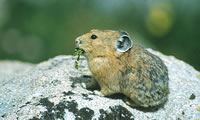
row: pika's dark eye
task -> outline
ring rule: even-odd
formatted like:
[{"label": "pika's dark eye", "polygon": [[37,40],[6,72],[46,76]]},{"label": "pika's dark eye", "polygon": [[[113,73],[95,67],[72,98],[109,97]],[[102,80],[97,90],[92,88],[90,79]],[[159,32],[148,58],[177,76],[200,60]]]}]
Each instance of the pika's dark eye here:
[{"label": "pika's dark eye", "polygon": [[91,37],[91,39],[96,39],[97,37],[97,36],[93,34]]}]

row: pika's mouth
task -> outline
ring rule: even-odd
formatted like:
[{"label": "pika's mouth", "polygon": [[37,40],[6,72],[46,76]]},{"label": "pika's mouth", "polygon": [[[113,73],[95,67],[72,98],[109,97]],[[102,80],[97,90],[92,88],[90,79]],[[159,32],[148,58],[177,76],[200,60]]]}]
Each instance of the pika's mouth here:
[{"label": "pika's mouth", "polygon": [[75,47],[74,54],[76,57],[78,55],[79,56],[84,54],[85,53],[84,49],[83,49],[79,47],[77,47],[76,49]]}]

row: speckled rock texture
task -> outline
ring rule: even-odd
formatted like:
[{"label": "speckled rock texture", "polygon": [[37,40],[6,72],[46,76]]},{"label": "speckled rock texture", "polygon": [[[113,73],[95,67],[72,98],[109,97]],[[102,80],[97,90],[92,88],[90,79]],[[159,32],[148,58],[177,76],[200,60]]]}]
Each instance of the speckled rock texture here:
[{"label": "speckled rock texture", "polygon": [[125,104],[123,100],[125,97],[122,95],[114,95],[107,97],[102,97],[94,94],[92,90],[84,89],[81,85],[82,82],[87,82],[91,80],[90,73],[87,67],[87,61],[82,56],[79,70],[74,69],[74,62],[77,57],[67,56],[58,56],[54,58],[36,65],[26,63],[7,61],[0,61],[0,120],[200,120],[200,73],[189,65],[171,56],[166,56],[158,52],[148,49],[148,50],[162,59],[168,68],[169,72],[169,86],[170,92],[168,100],[165,104],[158,107],[150,108],[133,108]]}]

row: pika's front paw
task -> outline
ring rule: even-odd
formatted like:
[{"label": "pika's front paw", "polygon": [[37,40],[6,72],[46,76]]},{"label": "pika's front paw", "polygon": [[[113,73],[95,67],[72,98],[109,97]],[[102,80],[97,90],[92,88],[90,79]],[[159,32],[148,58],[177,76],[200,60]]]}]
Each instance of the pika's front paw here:
[{"label": "pika's front paw", "polygon": [[94,94],[100,96],[104,96],[100,91],[96,90],[93,92]]},{"label": "pika's front paw", "polygon": [[81,83],[81,86],[86,89],[87,89],[87,85],[85,83]]},{"label": "pika's front paw", "polygon": [[98,85],[96,81],[92,80],[87,80],[89,81],[85,81],[81,83],[81,86],[84,88],[89,89],[98,88]]},{"label": "pika's front paw", "polygon": [[92,78],[92,76],[84,75],[83,78],[81,85],[83,88],[89,89],[98,88],[98,84],[97,81]]}]

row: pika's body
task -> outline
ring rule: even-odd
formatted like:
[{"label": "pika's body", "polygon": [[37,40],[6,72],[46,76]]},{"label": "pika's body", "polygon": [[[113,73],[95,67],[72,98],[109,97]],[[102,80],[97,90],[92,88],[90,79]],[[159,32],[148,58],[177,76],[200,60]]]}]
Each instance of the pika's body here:
[{"label": "pika's body", "polygon": [[77,47],[84,50],[84,56],[87,58],[89,67],[93,77],[99,84],[101,89],[99,93],[103,96],[111,95],[117,93],[121,93],[125,95],[131,99],[131,102],[128,104],[132,106],[147,107],[156,106],[166,102],[169,91],[168,88],[168,72],[167,68],[164,64],[160,58],[152,54],[143,48],[134,44],[127,32],[123,31],[119,31],[105,30],[104,31],[98,30],[91,30],[91,31],[81,36],[76,39],[76,43]]}]

